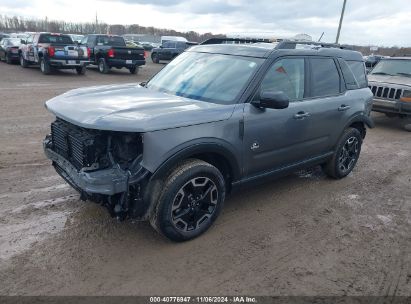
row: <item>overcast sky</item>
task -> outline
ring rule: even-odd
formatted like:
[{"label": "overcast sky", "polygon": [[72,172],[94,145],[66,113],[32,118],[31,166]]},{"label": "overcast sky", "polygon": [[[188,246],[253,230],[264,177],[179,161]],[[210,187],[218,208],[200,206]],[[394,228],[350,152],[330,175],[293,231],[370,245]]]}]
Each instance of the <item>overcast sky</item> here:
[{"label": "overcast sky", "polygon": [[[112,24],[136,24],[186,31],[194,30],[201,33],[209,32],[226,34],[235,33],[268,33],[279,36],[289,36],[301,33],[310,34],[315,40],[325,31],[323,41],[334,42],[343,0],[190,0],[67,0],[0,0],[0,14],[15,15],[42,18],[46,16],[50,19],[89,22],[94,20],[96,10],[99,20]],[[368,45],[403,46],[411,46],[411,0],[347,0],[346,12],[341,35],[340,42],[345,43]]]}]

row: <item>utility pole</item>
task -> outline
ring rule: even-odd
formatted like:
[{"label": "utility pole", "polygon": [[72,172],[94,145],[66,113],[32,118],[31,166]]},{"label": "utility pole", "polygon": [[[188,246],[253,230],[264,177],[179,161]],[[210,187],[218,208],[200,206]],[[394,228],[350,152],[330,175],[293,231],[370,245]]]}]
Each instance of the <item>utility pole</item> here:
[{"label": "utility pole", "polygon": [[338,44],[340,36],[341,29],[344,16],[345,11],[346,3],[347,0],[344,0],[342,10],[340,19],[339,24],[336,40],[337,45]]},{"label": "utility pole", "polygon": [[95,32],[97,35],[98,27],[98,17],[97,12],[96,10],[96,14],[95,27]]}]

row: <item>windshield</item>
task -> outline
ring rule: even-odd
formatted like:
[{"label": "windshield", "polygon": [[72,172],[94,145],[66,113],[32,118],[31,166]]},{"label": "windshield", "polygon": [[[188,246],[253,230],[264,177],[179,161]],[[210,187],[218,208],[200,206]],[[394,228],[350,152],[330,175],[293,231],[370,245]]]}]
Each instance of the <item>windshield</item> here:
[{"label": "windshield", "polygon": [[262,63],[263,59],[228,55],[188,52],[181,54],[150,80],[146,86],[151,89],[160,91],[175,95],[203,101],[225,104],[233,104],[251,77]]},{"label": "windshield", "polygon": [[410,59],[406,59],[402,60],[403,59],[390,60],[384,59],[386,60],[381,60],[374,68],[371,73],[371,74],[380,75],[390,75],[411,76],[411,61]]}]

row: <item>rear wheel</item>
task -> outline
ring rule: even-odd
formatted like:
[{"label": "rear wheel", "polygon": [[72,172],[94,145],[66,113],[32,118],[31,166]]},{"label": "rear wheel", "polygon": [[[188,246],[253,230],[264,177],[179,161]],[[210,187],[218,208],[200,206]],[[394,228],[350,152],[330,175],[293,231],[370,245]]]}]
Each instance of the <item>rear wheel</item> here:
[{"label": "rear wheel", "polygon": [[225,197],[225,184],[223,176],[218,169],[210,164],[200,160],[191,159],[182,163],[170,172],[163,186],[155,209],[150,221],[153,227],[162,234],[173,241],[184,241],[192,239],[204,233],[213,223],[222,209]]},{"label": "rear wheel", "polygon": [[356,164],[358,160],[360,154],[362,142],[362,138],[361,134],[358,129],[352,128],[347,128],[344,132],[331,159],[326,163],[324,168],[327,175],[334,178],[338,179],[342,178],[346,176],[352,171]]},{"label": "rear wheel", "polygon": [[47,75],[51,73],[51,69],[50,65],[44,58],[40,58],[40,69],[43,74]]},{"label": "rear wheel", "polygon": [[84,75],[86,72],[86,67],[84,66],[80,67],[76,67],[76,71],[78,75]]},{"label": "rear wheel", "polygon": [[28,67],[28,63],[26,59],[25,60],[22,54],[20,54],[20,64],[23,68],[27,68]]},{"label": "rear wheel", "polygon": [[106,62],[107,61],[103,58],[100,58],[98,64],[98,68],[100,73],[106,74],[108,73],[110,69]]},{"label": "rear wheel", "polygon": [[136,66],[129,68],[130,73],[133,74],[138,74],[138,67]]}]

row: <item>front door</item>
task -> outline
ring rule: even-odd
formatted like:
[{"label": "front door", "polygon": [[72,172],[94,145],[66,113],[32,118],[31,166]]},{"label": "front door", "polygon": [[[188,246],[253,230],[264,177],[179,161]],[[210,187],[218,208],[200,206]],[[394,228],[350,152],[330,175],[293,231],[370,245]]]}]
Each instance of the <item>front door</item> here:
[{"label": "front door", "polygon": [[269,90],[272,91],[282,91],[289,97],[290,101],[289,107],[285,109],[263,109],[255,107],[249,103],[245,104],[244,111],[244,147],[245,173],[248,177],[288,165],[305,156],[304,147],[309,136],[307,133],[310,125],[310,118],[308,112],[304,109],[302,101],[305,95],[306,77],[306,58],[281,58],[274,63],[267,72],[262,81],[254,99],[258,99],[261,91]]}]

